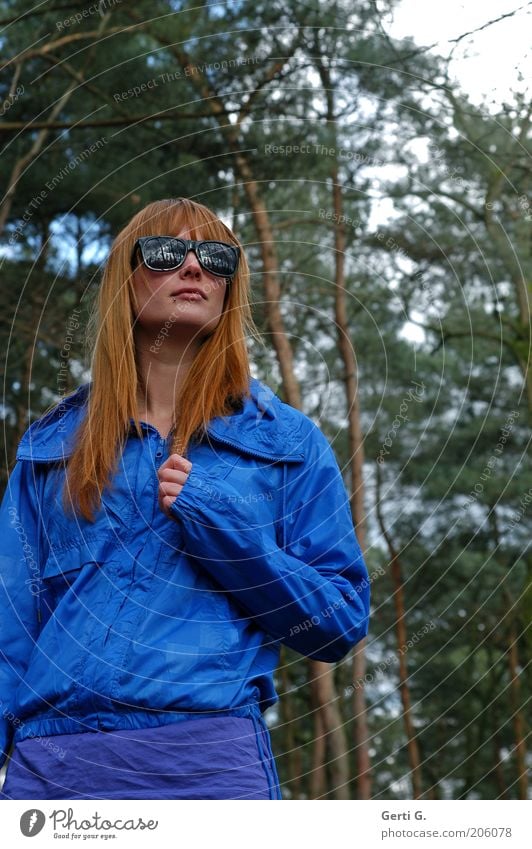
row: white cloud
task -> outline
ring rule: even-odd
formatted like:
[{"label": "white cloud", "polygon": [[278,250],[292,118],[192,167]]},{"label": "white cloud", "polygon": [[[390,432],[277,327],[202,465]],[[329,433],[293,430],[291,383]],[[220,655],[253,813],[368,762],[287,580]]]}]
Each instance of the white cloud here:
[{"label": "white cloud", "polygon": [[[449,56],[454,46],[451,73],[473,100],[499,103],[505,99],[510,99],[510,92],[529,88],[532,75],[532,56],[530,34],[532,27],[532,4],[518,0],[484,0],[480,2],[457,0],[403,0],[394,12],[394,21],[382,21],[386,29],[392,36],[399,38],[412,36],[417,43],[428,45],[435,44],[435,50],[445,56]],[[456,46],[450,41],[469,31],[476,29],[497,18],[518,9],[516,14],[464,39]]]}]

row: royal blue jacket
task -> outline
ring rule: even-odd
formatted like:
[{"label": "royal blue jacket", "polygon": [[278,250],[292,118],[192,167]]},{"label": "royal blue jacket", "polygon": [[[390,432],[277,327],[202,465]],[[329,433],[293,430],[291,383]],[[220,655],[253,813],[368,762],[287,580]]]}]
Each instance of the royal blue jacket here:
[{"label": "royal blue jacket", "polygon": [[157,469],[168,456],[172,441],[144,422],[141,439],[132,427],[110,489],[106,490],[94,522],[65,514],[61,506],[65,459],[72,452],[74,432],[84,416],[90,384],[85,384],[29,427],[20,443],[0,513],[0,766],[13,740],[102,729],[144,728],[208,714],[259,715],[277,700],[273,680],[281,643],[308,657],[327,662],[337,662],[368,633],[369,578],[353,526],[348,499],[336,458],[326,438],[307,416],[283,403],[266,385],[252,378],[249,396],[234,414],[212,420],[206,436],[188,451],[192,469],[168,517],[159,509]]}]

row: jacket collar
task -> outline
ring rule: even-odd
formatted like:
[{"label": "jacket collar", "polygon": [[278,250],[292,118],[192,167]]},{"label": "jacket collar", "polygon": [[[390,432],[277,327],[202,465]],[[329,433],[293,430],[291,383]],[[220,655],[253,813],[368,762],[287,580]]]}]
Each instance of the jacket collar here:
[{"label": "jacket collar", "polygon": [[[208,438],[228,445],[244,453],[269,460],[300,461],[304,459],[302,447],[301,418],[297,411],[282,403],[268,386],[252,377],[249,384],[250,396],[244,398],[242,409],[229,416],[214,418],[207,430]],[[17,452],[17,460],[30,460],[34,462],[47,462],[63,460],[69,457],[73,450],[75,433],[84,418],[91,383],[85,383],[72,394],[64,398],[57,406],[30,425],[20,441]]]}]

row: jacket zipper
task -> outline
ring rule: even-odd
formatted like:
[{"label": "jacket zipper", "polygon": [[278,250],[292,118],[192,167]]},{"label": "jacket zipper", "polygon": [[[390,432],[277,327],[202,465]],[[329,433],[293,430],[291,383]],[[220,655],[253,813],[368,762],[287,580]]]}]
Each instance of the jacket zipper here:
[{"label": "jacket zipper", "polygon": [[[131,579],[128,585],[127,592],[124,596],[114,617],[112,622],[108,627],[102,645],[105,646],[108,640],[113,627],[119,619],[121,611],[129,597],[129,593],[135,582],[135,566],[133,563],[132,570]],[[165,460],[163,448],[167,445],[168,437],[164,438],[157,431],[157,450],[155,455],[156,459],[155,466],[158,470]],[[157,510],[158,504],[158,485],[155,489],[154,510],[152,516],[152,521]]]}]

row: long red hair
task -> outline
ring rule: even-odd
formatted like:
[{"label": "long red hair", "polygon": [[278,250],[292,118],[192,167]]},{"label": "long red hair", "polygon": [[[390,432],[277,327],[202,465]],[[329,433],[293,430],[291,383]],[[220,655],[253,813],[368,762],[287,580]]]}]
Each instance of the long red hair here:
[{"label": "long red hair", "polygon": [[140,237],[154,234],[173,235],[185,229],[190,231],[189,238],[223,240],[241,248],[239,267],[229,287],[221,317],[215,331],[204,340],[187,374],[176,401],[174,438],[171,451],[185,455],[191,441],[199,436],[213,417],[234,413],[235,404],[248,394],[250,373],[247,340],[249,335],[259,338],[251,313],[248,264],[240,243],[232,231],[207,207],[189,199],[179,198],[153,202],[137,213],[115,239],[105,268],[89,331],[93,337],[92,378],[87,414],[77,432],[74,450],[68,462],[63,504],[66,510],[75,510],[91,522],[100,506],[102,492],[111,482],[133,418],[138,433],[142,437],[137,406],[138,381],[133,330],[134,319],[131,257],[135,241]]}]

